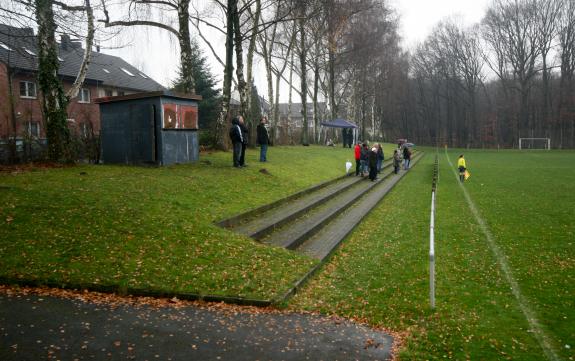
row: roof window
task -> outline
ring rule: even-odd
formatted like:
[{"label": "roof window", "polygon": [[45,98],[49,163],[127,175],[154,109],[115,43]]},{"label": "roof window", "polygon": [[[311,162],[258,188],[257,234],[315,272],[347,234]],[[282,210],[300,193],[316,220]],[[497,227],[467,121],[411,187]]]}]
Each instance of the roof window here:
[{"label": "roof window", "polygon": [[135,75],[128,70],[122,67],[120,69],[124,72],[130,76],[134,77]]},{"label": "roof window", "polygon": [[14,50],[11,48],[7,45],[2,42],[0,42],[0,47],[6,50],[10,51]]},{"label": "roof window", "polygon": [[105,72],[105,73],[110,74],[110,71],[108,69],[104,68],[101,69]]},{"label": "roof window", "polygon": [[58,55],[58,59],[61,63],[62,62],[65,60],[59,56]]},{"label": "roof window", "polygon": [[140,72],[139,75],[144,78],[147,79],[149,78],[144,74]]},{"label": "roof window", "polygon": [[35,56],[37,55],[32,51],[25,47],[22,47],[23,50],[30,55]]}]

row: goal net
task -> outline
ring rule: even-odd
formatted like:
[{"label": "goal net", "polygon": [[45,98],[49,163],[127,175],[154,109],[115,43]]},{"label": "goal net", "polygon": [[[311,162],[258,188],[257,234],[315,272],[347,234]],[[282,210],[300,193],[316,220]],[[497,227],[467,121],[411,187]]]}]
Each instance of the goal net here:
[{"label": "goal net", "polygon": [[533,149],[541,149],[550,150],[551,141],[550,138],[519,138],[519,149],[521,150],[528,149],[526,150]]}]

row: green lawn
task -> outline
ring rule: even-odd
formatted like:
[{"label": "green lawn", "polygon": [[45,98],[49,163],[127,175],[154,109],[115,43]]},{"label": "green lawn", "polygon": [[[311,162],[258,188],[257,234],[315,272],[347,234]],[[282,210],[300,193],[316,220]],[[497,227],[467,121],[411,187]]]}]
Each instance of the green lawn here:
[{"label": "green lawn", "polygon": [[[268,247],[215,226],[213,222],[270,202],[343,174],[345,160],[353,161],[353,150],[327,147],[272,147],[265,167],[271,175],[261,174],[256,150],[248,151],[248,169],[232,169],[230,152],[202,155],[200,163],[159,168],[116,166],[84,166],[26,172],[19,174],[0,174],[0,277],[56,283],[92,284],[268,299],[283,293],[315,264],[313,260],[282,249]],[[404,334],[405,342],[400,355],[403,360],[443,359],[472,360],[545,360],[545,355],[530,327],[489,245],[468,206],[443,150],[439,151],[440,169],[437,199],[436,238],[437,309],[433,311],[428,306],[428,237],[430,197],[434,149],[428,149],[426,155],[348,238],[319,273],[289,304],[290,309],[317,311],[351,317]],[[504,256],[528,306],[533,311],[561,360],[575,359],[575,226],[573,208],[575,201],[575,152],[464,151],[472,176],[465,186]],[[448,154],[454,165],[459,152],[455,149]],[[386,145],[387,156],[394,145]]]},{"label": "green lawn", "polygon": [[[260,156],[258,149],[248,150],[247,157],[248,168],[238,169],[231,167],[231,153],[202,154],[200,163],[159,168],[84,165],[68,168],[32,171],[19,174],[0,174],[0,278],[34,280],[59,284],[80,284],[124,287],[269,299],[286,291],[290,284],[307,272],[315,261],[283,249],[268,247],[215,226],[213,222],[279,199],[302,189],[344,174],[346,160],[353,160],[353,150],[313,146],[309,147],[272,147],[269,151],[269,162],[263,165],[255,160]],[[271,175],[259,173],[264,166]]]},{"label": "green lawn", "polygon": [[[430,193],[433,164],[433,151],[428,149],[427,156],[399,184],[345,242],[319,274],[291,303],[291,309],[313,310],[357,318],[407,335],[400,355],[402,360],[447,359],[493,360],[500,359],[529,360],[545,360],[545,355],[533,333],[487,241],[468,206],[442,149],[439,154],[440,166],[436,220],[436,311],[430,310],[428,296],[428,256]],[[465,186],[494,237],[495,242],[503,254],[529,308],[533,311],[551,341],[551,348],[562,360],[574,360],[575,343],[575,227],[573,206],[575,199],[575,152],[464,151],[472,176]],[[451,162],[455,164],[459,152],[449,151]]]}]

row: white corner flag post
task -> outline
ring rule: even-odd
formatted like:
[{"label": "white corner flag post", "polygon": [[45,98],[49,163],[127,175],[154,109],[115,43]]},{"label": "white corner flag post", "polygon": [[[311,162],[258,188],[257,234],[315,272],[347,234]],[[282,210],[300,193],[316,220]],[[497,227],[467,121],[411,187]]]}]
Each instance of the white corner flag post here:
[{"label": "white corner flag post", "polygon": [[434,224],[435,202],[435,190],[432,190],[431,212],[430,221],[430,245],[429,256],[430,268],[429,266],[430,272],[430,306],[433,310],[435,307],[435,266],[434,243]]}]

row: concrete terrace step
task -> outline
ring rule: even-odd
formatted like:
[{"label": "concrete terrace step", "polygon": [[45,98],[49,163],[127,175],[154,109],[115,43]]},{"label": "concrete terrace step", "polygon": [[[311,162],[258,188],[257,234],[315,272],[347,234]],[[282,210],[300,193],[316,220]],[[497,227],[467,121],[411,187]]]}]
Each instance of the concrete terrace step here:
[{"label": "concrete terrace step", "polygon": [[394,172],[390,169],[382,171],[378,180],[372,182],[366,179],[355,186],[335,196],[325,203],[313,210],[294,220],[284,227],[278,229],[262,240],[263,243],[274,245],[290,249],[296,249],[302,242],[311,237],[320,230],[323,226],[355,203],[361,197],[366,194]]},{"label": "concrete terrace step", "polygon": [[[390,176],[385,182],[381,182],[366,196],[360,199],[351,207],[347,211],[340,214],[313,236],[306,240],[301,246],[297,248],[297,251],[318,259],[323,260],[329,256],[340,243],[361,221],[397,183],[408,172],[402,171],[399,174]],[[415,165],[421,158],[421,154],[413,159],[412,164]]]},{"label": "concrete terrace step", "polygon": [[318,205],[328,200],[332,197],[358,183],[361,179],[352,177],[348,177],[306,196],[281,205],[263,213],[233,228],[234,231],[259,240],[271,232],[294,219]]},{"label": "concrete terrace step", "polygon": [[[360,182],[361,178],[349,176],[332,183],[313,192],[263,211],[262,212],[242,221],[241,223],[230,227],[236,232],[253,238],[259,240],[286,224],[328,201],[332,198],[351,188]],[[391,167],[391,162],[384,163],[384,169]]]}]

